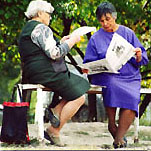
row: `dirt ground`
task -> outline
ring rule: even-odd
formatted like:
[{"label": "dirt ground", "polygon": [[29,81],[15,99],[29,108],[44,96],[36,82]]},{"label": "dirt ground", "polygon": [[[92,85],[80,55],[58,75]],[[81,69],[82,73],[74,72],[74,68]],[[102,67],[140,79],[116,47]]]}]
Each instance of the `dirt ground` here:
[{"label": "dirt ground", "polygon": [[[18,146],[12,145],[7,146],[6,144],[2,143],[1,144],[0,151],[5,150],[114,150],[112,146],[113,140],[107,129],[107,125],[106,123],[98,122],[85,123],[68,122],[63,128],[61,132],[61,138],[62,142],[67,145],[64,147],[57,147],[53,145],[50,145],[48,141],[45,140],[42,142],[37,141],[37,126],[33,124],[32,125],[28,125],[30,138],[32,142],[31,145]],[[133,136],[134,129],[132,125],[127,134],[128,144],[127,148],[122,148],[117,150],[151,150],[151,138],[149,142],[149,140],[142,139],[142,136],[140,137],[139,142],[134,144],[133,137]],[[151,127],[140,126],[140,135],[144,135],[151,133]],[[46,128],[48,124],[45,124]]]}]

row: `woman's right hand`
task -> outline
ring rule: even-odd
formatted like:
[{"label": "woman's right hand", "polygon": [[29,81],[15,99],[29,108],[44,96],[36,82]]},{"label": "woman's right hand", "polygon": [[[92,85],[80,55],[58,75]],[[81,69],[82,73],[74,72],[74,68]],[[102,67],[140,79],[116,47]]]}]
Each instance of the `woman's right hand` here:
[{"label": "woman's right hand", "polygon": [[69,36],[71,37],[63,42],[66,42],[68,44],[69,48],[71,48],[77,43],[81,40],[81,39],[80,35],[76,35],[72,36]]},{"label": "woman's right hand", "polygon": [[70,35],[66,35],[68,36],[65,36],[60,40],[61,42],[62,43],[69,39],[70,39]]},{"label": "woman's right hand", "polygon": [[140,62],[142,59],[142,52],[141,48],[135,48],[135,50],[134,50],[136,53],[136,62]]},{"label": "woman's right hand", "polygon": [[71,36],[71,39],[76,43],[77,43],[81,40],[81,36],[79,35],[73,35],[75,36]]}]

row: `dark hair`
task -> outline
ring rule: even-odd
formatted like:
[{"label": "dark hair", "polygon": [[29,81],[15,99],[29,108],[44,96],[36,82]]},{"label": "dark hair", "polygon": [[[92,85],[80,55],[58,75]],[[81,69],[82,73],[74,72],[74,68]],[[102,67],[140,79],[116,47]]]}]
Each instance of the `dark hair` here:
[{"label": "dark hair", "polygon": [[100,19],[102,16],[102,15],[106,15],[108,13],[112,14],[114,11],[116,14],[116,10],[113,4],[109,2],[102,2],[97,8],[96,12],[96,16],[99,21]]}]

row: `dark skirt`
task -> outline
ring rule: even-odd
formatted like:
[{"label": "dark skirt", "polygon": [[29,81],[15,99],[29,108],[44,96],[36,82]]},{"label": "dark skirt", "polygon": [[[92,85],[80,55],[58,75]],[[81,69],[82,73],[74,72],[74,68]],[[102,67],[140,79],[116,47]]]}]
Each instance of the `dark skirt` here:
[{"label": "dark skirt", "polygon": [[56,73],[46,73],[36,74],[32,76],[30,76],[30,83],[36,84],[40,84],[44,85],[44,86],[52,89],[52,91],[53,91],[67,101],[71,101],[76,99],[80,97],[84,94],[89,90],[90,86],[89,82],[85,79],[79,76],[68,71],[64,72]]},{"label": "dark skirt", "polygon": [[64,74],[64,78],[58,79],[59,80],[55,81],[55,85],[52,83],[51,82],[45,83],[43,85],[52,89],[56,93],[60,96],[67,101],[71,101],[76,99],[80,97],[84,94],[89,90],[90,86],[89,82],[83,78],[70,72],[66,72],[68,73],[62,73]]}]

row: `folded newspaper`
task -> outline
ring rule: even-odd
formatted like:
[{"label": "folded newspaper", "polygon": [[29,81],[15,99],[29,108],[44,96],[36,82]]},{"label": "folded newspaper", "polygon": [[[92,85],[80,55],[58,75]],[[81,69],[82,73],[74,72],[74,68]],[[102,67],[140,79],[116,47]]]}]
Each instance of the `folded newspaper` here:
[{"label": "folded newspaper", "polygon": [[94,74],[103,72],[118,73],[119,73],[118,71],[123,65],[127,63],[127,62],[131,57],[135,57],[134,47],[126,40],[121,36],[116,33],[114,33],[113,37],[107,50],[106,57],[106,58],[100,60],[94,61],[88,63],[82,64],[81,68],[88,69],[88,74]]},{"label": "folded newspaper", "polygon": [[93,31],[94,33],[96,31],[96,27],[85,26],[81,26],[83,27],[80,27],[75,30],[71,33],[71,36],[78,35],[82,36],[88,33]]}]

